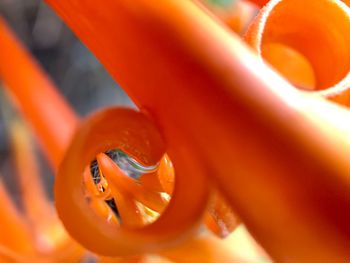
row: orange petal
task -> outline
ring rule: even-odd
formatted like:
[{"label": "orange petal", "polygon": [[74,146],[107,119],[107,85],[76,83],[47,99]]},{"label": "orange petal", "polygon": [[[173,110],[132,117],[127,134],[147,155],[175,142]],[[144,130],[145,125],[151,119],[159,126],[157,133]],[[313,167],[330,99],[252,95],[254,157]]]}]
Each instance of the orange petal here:
[{"label": "orange petal", "polygon": [[231,232],[235,230],[238,225],[239,225],[240,221],[226,201],[218,191],[214,191],[209,205],[205,223],[208,228],[219,237],[227,237]]},{"label": "orange petal", "polygon": [[168,156],[168,155],[165,154],[161,161],[157,172],[159,179],[160,182],[165,192],[171,195],[173,191],[175,182],[175,173],[173,165],[171,161]]},{"label": "orange petal", "polygon": [[350,37],[348,33],[350,29],[350,11],[345,5],[341,5],[340,1],[320,0],[303,1],[299,0],[273,0],[260,12],[246,34],[246,40],[264,60],[270,64],[293,84],[302,89],[312,90],[314,94],[320,95],[346,105],[350,103],[349,98],[350,77],[349,73],[350,67]]},{"label": "orange petal", "polygon": [[10,135],[15,163],[21,194],[21,198],[25,209],[26,215],[34,228],[40,228],[40,224],[47,224],[52,218],[53,208],[51,204],[47,199],[46,193],[39,176],[39,170],[33,147],[31,144],[28,132],[23,124],[18,121],[12,121],[10,124]]},{"label": "orange petal", "polygon": [[108,182],[108,185],[111,189],[112,196],[114,196],[116,200],[117,205],[120,212],[123,225],[127,226],[135,227],[143,225],[143,221],[141,212],[137,206],[133,198],[130,193],[132,190],[130,189],[135,182],[133,179],[123,174],[114,162],[104,153],[97,154],[97,161],[102,174],[105,176]]},{"label": "orange petal", "polygon": [[[173,246],[183,239],[193,235],[199,226],[201,217],[205,210],[207,202],[208,190],[203,170],[197,159],[192,157],[191,149],[184,146],[179,150],[169,149],[169,155],[177,168],[176,175],[176,183],[171,202],[164,213],[155,222],[137,229],[123,228],[117,228],[110,225],[103,219],[98,217],[91,209],[88,204],[82,186],[82,175],[86,167],[97,154],[111,149],[120,148],[147,165],[155,165],[164,154],[164,145],[161,137],[153,124],[141,113],[126,109],[111,108],[99,112],[82,122],[80,128],[74,137],[60,168],[56,181],[55,187],[56,207],[62,221],[71,235],[89,249],[103,255],[115,256],[132,255],[157,251],[165,247]],[[105,168],[112,168],[109,178],[117,189],[112,189],[111,193],[117,193],[122,203],[134,201],[132,197],[128,195],[128,191],[135,191],[130,185],[125,183],[125,175],[121,174],[123,180],[114,176],[116,165],[108,158],[98,158],[102,161],[109,160]],[[196,185],[196,192],[189,188],[188,184]],[[186,172],[190,172],[191,177],[186,176]],[[110,163],[112,167],[107,167]],[[119,188],[121,184],[123,189]]]}]

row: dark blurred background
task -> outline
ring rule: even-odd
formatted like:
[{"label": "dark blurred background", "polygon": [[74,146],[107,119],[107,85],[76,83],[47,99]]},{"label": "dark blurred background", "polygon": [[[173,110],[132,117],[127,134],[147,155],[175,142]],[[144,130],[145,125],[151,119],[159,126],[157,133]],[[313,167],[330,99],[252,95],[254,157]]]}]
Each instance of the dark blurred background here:
[{"label": "dark blurred background", "polygon": [[[79,40],[74,35],[47,5],[43,1],[37,0],[0,0],[0,15],[4,17],[11,27],[26,46],[38,60],[60,90],[61,93],[73,107],[79,115],[83,116],[101,107],[110,105],[133,106],[130,100],[126,95],[111,78],[99,62]],[[18,196],[18,190],[14,181],[14,170],[9,149],[8,137],[6,133],[5,125],[0,116],[0,171],[9,190],[19,206],[21,206]],[[37,146],[35,146],[40,160],[42,173],[44,179],[48,188],[48,194],[52,197],[53,178],[52,172]]]},{"label": "dark blurred background", "polygon": [[0,0],[0,14],[6,19],[18,36],[26,45],[38,59],[60,89],[63,94],[76,110],[79,114],[84,115],[92,110],[102,106],[115,104],[122,105],[129,105],[130,101],[123,91],[119,88],[92,54],[84,46],[43,1],[35,0]]}]

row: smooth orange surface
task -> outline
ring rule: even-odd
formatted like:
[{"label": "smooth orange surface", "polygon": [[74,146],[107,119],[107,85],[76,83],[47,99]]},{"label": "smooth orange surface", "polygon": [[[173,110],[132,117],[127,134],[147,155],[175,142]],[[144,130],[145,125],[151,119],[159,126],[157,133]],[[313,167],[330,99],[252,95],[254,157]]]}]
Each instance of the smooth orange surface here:
[{"label": "smooth orange surface", "polygon": [[[48,0],[49,4],[55,9],[82,40],[95,54],[138,105],[152,117],[163,136],[170,152],[185,146],[190,149],[188,159],[198,159],[205,170],[210,172],[207,177],[215,181],[229,202],[252,233],[277,262],[295,261],[302,262],[347,262],[349,257],[350,229],[349,225],[350,215],[349,177],[350,167],[348,156],[350,146],[348,133],[350,129],[348,121],[350,114],[341,108],[308,95],[301,94],[261,63],[242,42],[190,1],[168,0],[161,1],[149,0],[133,1],[129,0],[105,1],[103,6],[91,0],[85,1],[78,0],[64,1]],[[193,172],[187,171],[188,179],[193,179]],[[73,163],[67,161],[61,172]],[[153,236],[162,231],[153,228]],[[76,174],[67,170],[67,174]]]},{"label": "smooth orange surface", "polygon": [[307,59],[302,55],[293,49],[289,47],[282,44],[276,43],[270,43],[263,46],[262,50],[263,58],[272,66],[283,76],[287,78],[293,85],[302,90],[307,90],[311,91],[315,90],[316,86],[315,74],[312,67]]},{"label": "smooth orange surface", "polygon": [[15,253],[9,249],[5,246],[0,246],[0,262],[3,263],[15,263],[20,262],[21,258]]}]

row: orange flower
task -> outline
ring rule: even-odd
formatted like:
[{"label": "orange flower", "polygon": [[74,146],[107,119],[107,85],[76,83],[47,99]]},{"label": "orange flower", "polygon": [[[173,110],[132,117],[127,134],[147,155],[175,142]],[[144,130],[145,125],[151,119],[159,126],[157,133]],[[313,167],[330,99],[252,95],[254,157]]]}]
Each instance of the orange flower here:
[{"label": "orange flower", "polygon": [[[62,98],[55,90],[52,84],[44,77],[43,73],[26,52],[18,43],[8,30],[4,22],[2,22],[2,30],[1,35],[6,44],[3,49],[8,49],[8,53],[18,56],[23,63],[23,67],[22,71],[26,73],[26,67],[30,73],[31,82],[26,82],[28,75],[24,75],[21,81],[13,81],[11,76],[13,68],[11,63],[10,69],[4,68],[2,72],[4,79],[10,83],[9,90],[15,100],[19,101],[19,107],[26,118],[35,128],[38,123],[42,125],[40,129],[35,129],[38,137],[49,158],[54,163],[58,163],[64,152],[63,146],[67,143],[67,136],[63,137],[56,131],[47,126],[52,126],[52,118],[54,118],[56,113],[52,115],[49,113],[43,115],[40,111],[44,106],[43,102],[33,104],[27,103],[24,93],[16,86],[23,83],[28,91],[35,84],[41,84],[40,88],[40,92],[47,94],[46,101],[52,109],[61,110],[67,114],[68,121],[64,121],[65,116],[55,119],[54,126],[65,127],[66,131],[71,133],[75,128],[77,120],[71,109],[67,106]],[[159,192],[159,187],[171,195],[174,182],[173,169],[168,157],[165,156],[162,160],[158,172],[141,177],[140,182],[145,183],[145,187],[137,185],[134,181],[124,175],[117,171],[112,172],[113,176],[106,172],[104,173],[112,186],[115,180],[114,195],[116,199],[121,213],[122,219],[126,221],[126,225],[133,224],[130,220],[134,218],[138,220],[138,224],[142,223],[141,215],[136,213],[138,209],[135,205],[133,198],[160,214],[169,201],[165,201]],[[45,198],[41,195],[34,197],[39,198],[34,204],[32,200],[37,187],[39,195],[41,191],[37,183],[38,179],[34,176],[31,181],[35,187],[33,189],[25,184],[24,192],[29,216],[40,232],[53,229],[53,221],[46,222],[48,219],[47,211],[50,210],[45,203]],[[226,224],[225,213],[220,212],[216,213],[216,207],[220,207],[221,199],[214,201],[210,213],[215,214],[215,220],[210,222],[210,224]],[[197,189],[197,200],[192,193],[186,191],[192,196],[186,201],[186,205],[191,211],[191,202],[200,203],[203,208],[198,211],[202,212],[206,205],[206,198],[203,198],[203,193]],[[109,213],[109,209],[103,203],[93,200],[91,205],[101,213],[105,215]],[[96,191],[93,184],[90,175],[85,176],[86,187],[92,192]],[[63,176],[64,183],[63,188],[57,191],[61,195],[70,196],[67,193],[67,180]],[[57,149],[59,143],[55,142],[47,145],[48,141],[42,138],[50,133],[52,132],[51,140],[62,142]],[[227,235],[228,231],[232,231],[234,226],[231,221],[233,216],[230,210],[231,215],[228,223],[231,227],[227,227],[223,230]],[[82,228],[81,221],[73,219],[69,224]],[[25,170],[21,171],[22,184],[25,179]],[[62,219],[66,213],[71,210],[62,211]],[[192,228],[192,224],[197,223],[197,219],[187,227]],[[179,179],[180,182],[186,183],[185,179]],[[89,228],[83,227],[84,231],[89,231]],[[191,213],[187,213],[186,216],[191,218]],[[179,211],[174,209],[173,215]],[[34,165],[33,160],[28,163]],[[104,166],[100,165],[102,172]],[[42,79],[47,80],[42,84]],[[27,167],[20,164],[19,167]],[[89,149],[88,145],[84,150]],[[99,243],[100,246],[106,243]],[[104,121],[108,123],[109,119]],[[100,124],[101,127],[106,124]],[[139,147],[139,141],[136,146]],[[73,202],[67,202],[68,205]],[[197,210],[193,209],[195,214]],[[180,200],[182,198],[175,197]]]},{"label": "orange flower", "polygon": [[[238,260],[230,251],[230,245],[211,236],[200,236],[197,231],[207,207],[207,201],[214,184],[227,203],[213,201],[216,215],[231,223],[231,205],[254,236],[277,262],[348,262],[350,239],[350,203],[349,122],[350,114],[347,110],[311,94],[301,93],[261,62],[242,41],[194,2],[174,0],[105,0],[102,6],[93,1],[72,0],[68,1],[47,0],[96,55],[142,110],[138,112],[125,109],[109,109],[98,112],[82,122],[71,140],[78,121],[75,115],[53,90],[52,86],[22,50],[2,23],[0,29],[0,40],[7,54],[0,53],[0,59],[9,59],[12,52],[17,61],[31,69],[22,71],[24,82],[15,79],[15,64],[9,60],[9,67],[0,66],[0,74],[11,89],[23,113],[33,125],[54,167],[61,163],[55,186],[56,206],[61,219],[70,234],[86,247],[102,255],[115,256],[129,256],[153,253],[177,261],[193,250],[192,260],[209,262],[214,259],[223,262]],[[314,30],[309,35],[322,39],[319,52],[304,58],[291,50],[281,50],[280,44],[265,47],[270,61],[280,65],[280,55],[287,53],[296,59],[298,73],[289,75],[290,80],[304,86],[325,88],[341,80],[348,72],[347,59],[338,61],[337,67],[331,68],[328,56],[321,52],[327,43],[338,52],[328,31]],[[165,178],[156,173],[144,181],[144,187],[129,178],[103,153],[117,147],[146,165],[155,165],[166,153],[173,162],[176,179],[172,175]],[[338,1],[308,1],[309,6],[325,12],[336,26],[347,29],[348,23],[347,9]],[[158,220],[151,224],[143,226],[136,200],[159,211],[165,205],[156,193],[160,189],[173,193],[170,203]],[[104,203],[94,197],[100,194],[104,197],[110,194],[120,205],[120,211],[131,226],[119,227],[117,222],[104,220],[108,211]],[[261,13],[266,15],[275,4],[290,8],[284,15],[304,14],[301,0],[272,1]],[[37,109],[45,105],[29,91],[28,82],[42,84],[40,91],[53,101],[46,114]],[[98,192],[87,168],[96,156],[100,177],[104,176],[103,190]],[[47,125],[52,123],[48,116],[55,116],[56,125],[65,127],[62,134]],[[346,36],[335,34],[336,40],[345,39],[343,49],[339,49],[339,54],[347,55]],[[314,50],[296,37],[292,37],[305,50]],[[314,79],[307,60],[318,70]],[[52,105],[63,110],[63,115],[57,114]],[[325,17],[314,16],[325,26]],[[142,260],[148,255],[124,260]],[[296,20],[295,26],[310,22]],[[252,34],[254,41],[259,44],[256,34]],[[163,170],[172,170],[170,166]]]},{"label": "orange flower", "polygon": [[96,55],[114,77],[141,108],[146,110],[159,129],[165,140],[169,156],[183,145],[191,149],[191,158],[198,158],[207,172],[202,175],[216,182],[220,190],[253,234],[278,262],[296,261],[300,262],[327,261],[348,262],[349,226],[350,213],[348,208],[350,203],[348,174],[350,167],[346,156],[350,146],[347,135],[350,130],[347,124],[350,114],[343,109],[319,99],[300,93],[260,62],[242,42],[190,1],[167,0],[163,1],[147,0],[132,1],[128,0],[113,1],[109,0],[98,6],[94,1],[65,1],[47,0],[49,4],[58,12],[81,39]]}]

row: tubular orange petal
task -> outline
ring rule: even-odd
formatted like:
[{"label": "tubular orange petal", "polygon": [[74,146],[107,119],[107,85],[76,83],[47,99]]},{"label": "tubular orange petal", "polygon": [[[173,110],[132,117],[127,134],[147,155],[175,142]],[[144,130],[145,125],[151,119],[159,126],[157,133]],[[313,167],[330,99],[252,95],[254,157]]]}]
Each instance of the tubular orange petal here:
[{"label": "tubular orange petal", "polygon": [[24,126],[19,120],[10,122],[9,134],[11,138],[12,148],[18,176],[18,182],[20,186],[21,196],[26,216],[30,222],[31,222],[35,229],[40,228],[41,224],[47,224],[50,220],[52,216],[52,206],[48,200],[39,177],[39,169],[37,166],[37,162],[34,151],[31,144],[29,135]]},{"label": "tubular orange petal", "polygon": [[132,179],[123,174],[117,166],[109,157],[102,153],[97,154],[97,161],[102,174],[105,176],[108,182],[108,185],[111,189],[112,194],[115,198],[118,205],[118,209],[120,212],[120,216],[122,219],[123,224],[127,227],[142,227],[143,223],[141,211],[140,211],[130,193],[130,186],[135,183]]},{"label": "tubular orange petal", "polygon": [[148,190],[140,184],[140,183],[124,174],[118,166],[108,157],[104,154],[100,153],[97,157],[100,169],[114,190],[113,192],[119,192],[123,194],[131,195],[137,201],[142,203],[158,213],[163,211],[168,202],[161,197],[160,193]]},{"label": "tubular orange petal", "polygon": [[312,90],[314,94],[320,95],[346,105],[350,103],[349,99],[350,75],[350,48],[348,44],[350,40],[349,32],[350,28],[350,9],[339,1],[327,0],[312,0],[308,1],[296,0],[273,0],[263,9],[252,24],[246,35],[246,40],[255,50],[259,55],[296,86],[302,89]]}]

